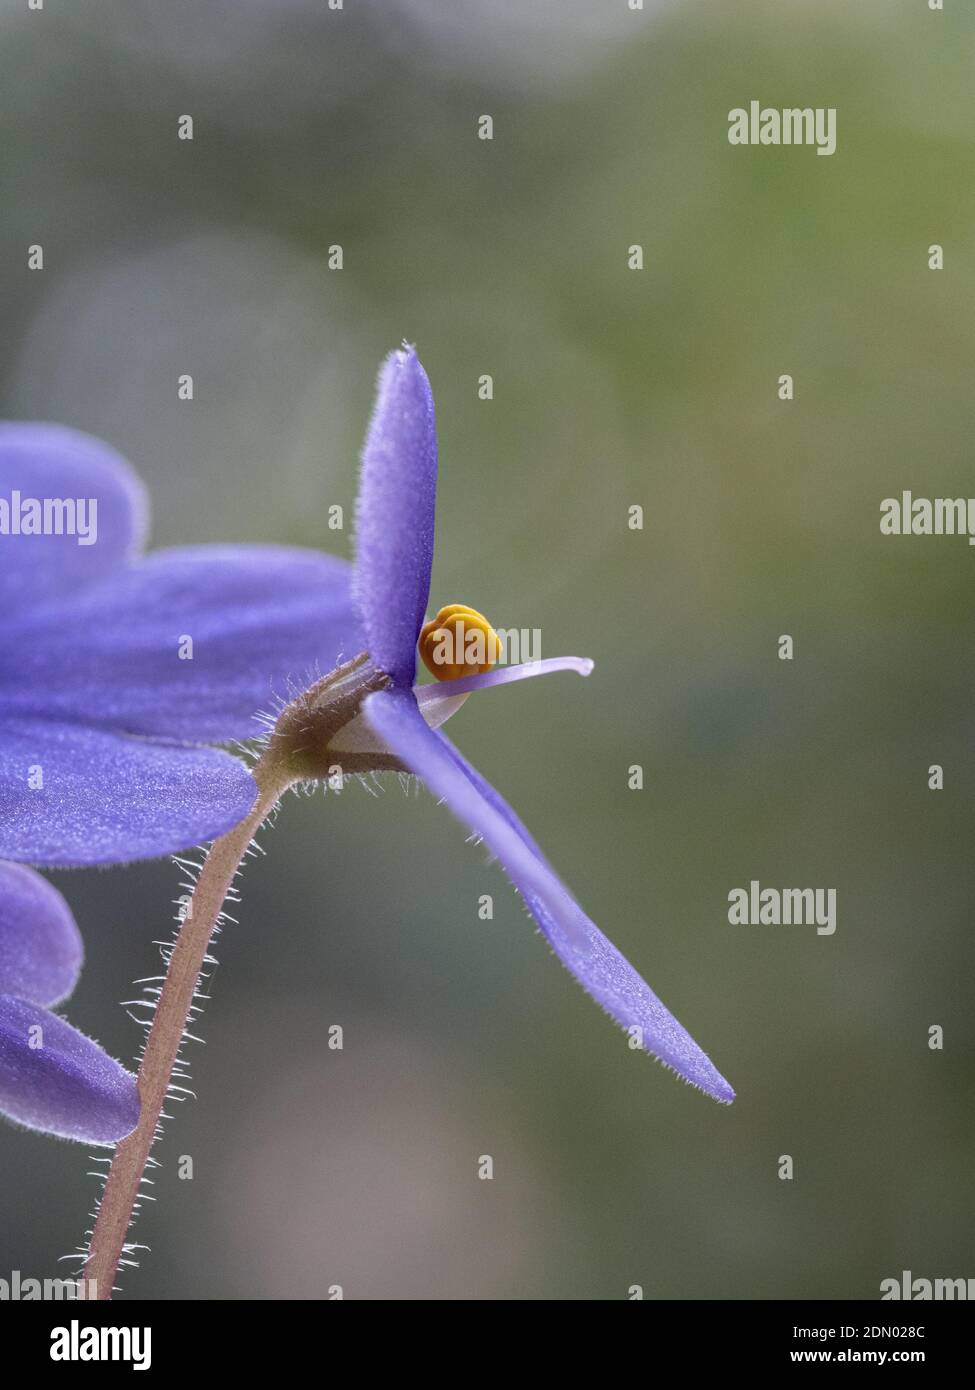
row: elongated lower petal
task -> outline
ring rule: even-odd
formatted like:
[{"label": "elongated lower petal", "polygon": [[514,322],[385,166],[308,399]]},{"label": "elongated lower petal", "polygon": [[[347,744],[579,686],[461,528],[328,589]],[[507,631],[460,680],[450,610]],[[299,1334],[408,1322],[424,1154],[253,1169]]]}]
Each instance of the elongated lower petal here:
[{"label": "elongated lower petal", "polygon": [[243,762],[221,751],[124,737],[72,725],[23,720],[7,720],[0,732],[0,857],[45,866],[83,866],[162,856],[222,835],[247,815],[257,795],[256,784]]},{"label": "elongated lower petal", "polygon": [[556,954],[597,1002],[625,1029],[640,1029],[636,1037],[647,1051],[719,1101],[731,1102],[735,1093],[703,1052],[632,967],[584,913],[542,857],[522,823],[501,798],[443,736],[427,727],[411,691],[386,691],[369,696],[364,705],[365,716],[395,754],[483,840],[500,861]]},{"label": "elongated lower petal", "polygon": [[4,712],[82,722],[97,728],[202,743],[254,738],[262,731],[253,716],[288,694],[289,682],[299,688],[365,648],[351,600],[351,566],[336,558],[287,547],[198,546],[157,552],[113,574],[107,581],[31,613],[4,631],[0,648],[0,723]]},{"label": "elongated lower petal", "polygon": [[61,893],[37,873],[23,865],[0,860],[0,993],[11,994],[38,1004],[50,1006],[67,997],[77,982],[83,959],[82,939],[70,909]]},{"label": "elongated lower petal", "polygon": [[0,1112],[24,1126],[62,1137],[99,1145],[114,1144],[134,1128],[139,1118],[139,1100],[136,1078],[111,1057],[101,1047],[54,1014],[34,1004],[6,995],[0,995]]}]

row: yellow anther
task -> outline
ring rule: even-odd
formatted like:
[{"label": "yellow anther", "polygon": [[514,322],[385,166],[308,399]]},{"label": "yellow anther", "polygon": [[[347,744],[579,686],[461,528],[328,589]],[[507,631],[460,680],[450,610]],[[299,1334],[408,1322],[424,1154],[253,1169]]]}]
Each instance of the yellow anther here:
[{"label": "yellow anther", "polygon": [[498,662],[501,654],[500,638],[483,615],[466,605],[454,604],[441,608],[436,617],[422,627],[418,641],[418,652],[426,667],[437,680],[445,681],[488,671]]}]

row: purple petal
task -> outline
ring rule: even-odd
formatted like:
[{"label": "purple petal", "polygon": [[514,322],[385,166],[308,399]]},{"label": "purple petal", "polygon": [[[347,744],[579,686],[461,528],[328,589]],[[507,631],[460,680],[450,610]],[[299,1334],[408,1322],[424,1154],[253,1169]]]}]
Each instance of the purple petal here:
[{"label": "purple petal", "polygon": [[59,1136],[100,1145],[113,1144],[130,1132],[138,1121],[140,1106],[136,1078],[111,1058],[102,1048],[55,1015],[25,1000],[0,994],[0,1111],[24,1126]]},{"label": "purple petal", "polygon": [[433,556],[437,461],[434,403],[429,381],[412,347],[392,352],[380,372],[377,400],[364,448],[357,509],[355,596],[373,661],[399,685],[411,686],[415,672],[417,637],[425,615]]},{"label": "purple petal", "polygon": [[48,866],[96,865],[164,855],[222,835],[247,815],[256,797],[256,784],[242,762],[221,751],[127,738],[77,726],[18,719],[5,721],[0,733],[0,857]]},{"label": "purple petal", "polygon": [[[148,512],[143,486],[123,458],[107,445],[86,434],[55,424],[0,423],[0,624],[5,624],[16,614],[60,594],[70,593],[105,576],[140,551],[147,530]],[[15,518],[25,525],[30,501],[53,504],[56,500],[70,504],[76,515],[59,507],[50,512],[49,521],[55,526],[60,518],[62,534],[14,534]],[[87,509],[92,498],[96,503],[90,543],[79,544],[92,516]],[[86,505],[80,513],[75,505],[80,498]]]},{"label": "purple petal", "polygon": [[351,568],[346,562],[311,551],[273,547],[199,546],[158,552],[72,599],[61,600],[34,612],[6,636],[0,658],[0,713],[22,713],[85,723],[95,727],[189,741],[218,742],[255,737],[261,731],[253,716],[288,693],[289,679],[301,688],[333,668],[339,656],[351,657],[366,648],[350,598]]},{"label": "purple petal", "polygon": [[70,995],[77,981],[83,961],[83,945],[79,930],[63,896],[41,876],[23,865],[0,861],[0,993],[14,995],[41,1005],[51,1006]]},{"label": "purple petal", "polygon": [[489,846],[522,896],[553,950],[589,993],[624,1029],[639,1028],[642,1046],[689,1081],[720,1101],[731,1102],[735,1093],[698,1046],[626,960],[588,918],[548,866],[524,826],[498,794],[440,734],[428,728],[410,691],[373,693],[364,704],[365,717],[393,751]]},{"label": "purple petal", "polygon": [[498,666],[486,671],[445,681],[438,681],[414,688],[421,707],[424,703],[471,693],[477,690],[518,682],[544,675],[565,672],[571,672],[587,677],[594,668],[594,662],[590,658],[567,657],[558,657],[507,666]]}]

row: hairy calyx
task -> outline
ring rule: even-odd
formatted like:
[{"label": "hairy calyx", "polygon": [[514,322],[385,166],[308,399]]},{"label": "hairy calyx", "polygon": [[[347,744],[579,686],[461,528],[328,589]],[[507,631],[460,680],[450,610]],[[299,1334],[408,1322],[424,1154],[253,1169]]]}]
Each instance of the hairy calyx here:
[{"label": "hairy calyx", "polygon": [[361,751],[347,733],[358,721],[363,701],[371,693],[389,688],[392,683],[389,677],[372,663],[368,655],[363,653],[316,682],[283,709],[270,736],[262,760],[290,783],[327,779],[340,767],[343,773],[357,774],[379,771],[406,771],[401,762],[391,754],[380,751]]}]

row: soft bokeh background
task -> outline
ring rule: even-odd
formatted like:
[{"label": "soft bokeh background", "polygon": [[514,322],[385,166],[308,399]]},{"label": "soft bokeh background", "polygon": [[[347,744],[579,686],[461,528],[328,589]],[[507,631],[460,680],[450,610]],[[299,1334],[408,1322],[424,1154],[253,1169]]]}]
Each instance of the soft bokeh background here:
[{"label": "soft bokeh background", "polygon": [[[199,1100],[181,1109],[160,1150],[155,1204],[137,1230],[154,1251],[123,1283],[128,1297],[322,1297],[337,1283],[353,1298],[620,1299],[637,1283],[649,1298],[875,1298],[886,1275],[975,1276],[972,1242],[973,552],[961,539],[881,539],[878,502],[905,487],[926,495],[971,495],[975,172],[971,6],[931,14],[923,0],[685,0],[676,6],[471,0],[348,0],[339,14],[317,0],[93,0],[83,7],[0,8],[2,412],[85,427],[123,449],[151,484],[155,543],[252,539],[349,549],[324,523],[329,504],[349,507],[378,360],[404,336],[417,342],[437,392],[443,465],[433,602],[470,601],[501,624],[542,628],[544,652],[593,655],[592,679],[531,683],[471,700],[451,733],[518,808],[589,910],[700,1040],[740,1092],[731,1110],[716,1106],[632,1051],[547,953],[500,874],[427,794],[291,799],[245,882],[240,925],[227,931],[193,1069]],[[89,958],[70,1018],[128,1059],[140,1035],[118,1004],[156,965],[179,875],[161,864],[56,877],[79,913]],[[0,1271],[48,1276],[79,1238],[96,1191],[83,1149],[0,1128]],[[750,101],[838,107],[838,153],[730,147],[726,113]],[[839,930],[728,926],[727,892],[755,877],[767,885],[836,887]],[[26,270],[26,246],[44,244],[44,272]],[[796,377],[795,403],[776,399],[781,372]],[[927,269],[929,243],[945,244],[946,270]],[[194,374],[196,399],[176,400],[179,373]],[[777,660],[779,634],[795,636],[795,662]],[[626,269],[629,244],[645,246],[643,273]],[[482,892],[495,894],[495,921],[476,918]],[[493,143],[475,137],[479,114],[494,115]],[[629,764],[644,764],[645,790],[627,790]],[[945,765],[945,791],[926,789],[933,762]],[[646,508],[642,534],[625,526],[632,503]],[[195,119],[193,143],[175,138],[180,114]],[[494,376],[495,400],[477,400],[479,374]],[[476,1178],[480,1154],[495,1157],[494,1182]],[[778,1180],[778,1155],[794,1156],[795,1181]],[[927,1049],[929,1025],[944,1026],[945,1051]],[[327,1048],[330,1024],[345,1027],[344,1052]],[[330,244],[344,246],[344,270],[327,269]]]}]

